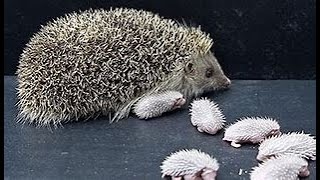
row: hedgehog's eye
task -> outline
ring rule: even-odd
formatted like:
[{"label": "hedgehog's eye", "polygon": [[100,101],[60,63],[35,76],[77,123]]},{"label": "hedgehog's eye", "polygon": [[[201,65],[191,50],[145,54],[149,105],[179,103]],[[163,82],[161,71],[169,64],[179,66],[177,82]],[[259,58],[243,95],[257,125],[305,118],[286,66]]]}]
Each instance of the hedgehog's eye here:
[{"label": "hedgehog's eye", "polygon": [[188,63],[185,69],[187,71],[185,72],[192,73],[194,68],[193,67],[193,63]]},{"label": "hedgehog's eye", "polygon": [[205,75],[208,79],[209,78],[213,76],[213,69],[212,68],[208,68],[205,73]]}]

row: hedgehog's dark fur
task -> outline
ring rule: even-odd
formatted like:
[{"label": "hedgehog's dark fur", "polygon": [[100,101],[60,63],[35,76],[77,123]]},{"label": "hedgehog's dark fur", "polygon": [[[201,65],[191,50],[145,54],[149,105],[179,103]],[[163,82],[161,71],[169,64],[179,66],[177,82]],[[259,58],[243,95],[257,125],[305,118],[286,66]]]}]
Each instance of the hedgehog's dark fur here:
[{"label": "hedgehog's dark fur", "polygon": [[18,105],[20,109],[19,119],[23,122],[35,123],[40,126],[51,124],[55,125],[71,120],[77,120],[101,112],[106,115],[111,115],[113,120],[118,120],[128,115],[132,106],[140,97],[157,91],[169,89],[182,92],[187,98],[192,95],[223,87],[231,83],[223,73],[216,59],[210,51],[212,44],[212,39],[198,28],[187,27],[149,12],[131,9],[118,8],[108,10],[88,10],[83,12],[69,14],[53,21],[42,27],[40,31],[33,36],[21,55],[17,72],[18,78]]}]

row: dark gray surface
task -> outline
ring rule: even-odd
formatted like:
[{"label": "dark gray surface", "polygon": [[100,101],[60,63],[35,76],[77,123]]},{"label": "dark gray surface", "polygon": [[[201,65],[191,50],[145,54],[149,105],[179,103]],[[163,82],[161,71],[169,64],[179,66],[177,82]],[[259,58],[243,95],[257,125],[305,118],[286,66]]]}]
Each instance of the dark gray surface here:
[{"label": "dark gray surface", "polygon": [[[226,142],[222,141],[223,131],[214,136],[199,133],[191,124],[187,109],[182,109],[148,121],[139,120],[133,115],[129,118],[110,125],[105,117],[101,117],[94,121],[66,124],[64,127],[51,132],[46,129],[38,129],[32,126],[22,126],[14,121],[17,111],[14,105],[16,101],[15,90],[16,84],[15,77],[4,76],[4,136],[4,176],[8,179],[138,179],[160,179],[160,171],[159,166],[164,158],[172,152],[184,148],[198,148],[216,157],[221,164],[218,174],[217,179],[231,180],[236,179],[249,179],[249,175],[245,173],[240,176],[238,174],[240,168],[249,172],[251,168],[257,164],[255,157],[257,153],[257,145],[246,145],[238,149],[233,148]],[[303,130],[307,133],[316,134],[316,105],[315,81],[281,80],[265,81],[255,80],[253,81],[234,81],[230,90],[220,93],[212,93],[204,95],[213,99],[219,103],[229,123],[240,117],[245,116],[267,115],[278,119],[283,132]],[[316,162],[310,162],[311,176],[307,179],[316,180]]]}]

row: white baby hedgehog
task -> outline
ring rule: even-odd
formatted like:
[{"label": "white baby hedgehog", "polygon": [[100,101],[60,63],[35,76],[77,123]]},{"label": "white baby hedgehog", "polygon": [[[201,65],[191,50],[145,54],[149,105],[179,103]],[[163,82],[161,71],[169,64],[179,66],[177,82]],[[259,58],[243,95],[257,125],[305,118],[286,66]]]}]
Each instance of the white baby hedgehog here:
[{"label": "white baby hedgehog", "polygon": [[308,162],[304,159],[300,157],[292,155],[284,155],[276,158],[274,157],[264,162],[253,168],[251,173],[250,174],[250,179],[253,180],[277,180],[275,179],[284,180],[297,180],[299,175],[301,177],[305,177],[309,176],[310,172],[308,169]]},{"label": "white baby hedgehog", "polygon": [[315,137],[308,134],[296,132],[292,132],[290,133],[284,134],[276,136],[271,137],[266,139],[261,143],[259,147],[259,151],[257,156],[257,160],[262,161],[272,156],[275,156],[287,154],[297,155],[307,159],[316,160],[316,142]]},{"label": "white baby hedgehog", "polygon": [[164,92],[150,95],[142,98],[138,101],[134,107],[134,113],[141,119],[146,119],[159,116],[166,112],[179,108],[184,105],[186,101],[181,93],[176,91],[166,91]]},{"label": "white baby hedgehog", "polygon": [[255,144],[260,142],[267,137],[272,135],[276,135],[280,133],[280,127],[277,121],[271,118],[267,117],[243,117],[245,118],[241,118],[235,123],[226,128],[223,140],[227,141],[231,141],[231,146],[236,147],[236,148],[241,147],[241,143],[250,142]]},{"label": "white baby hedgehog", "polygon": [[221,129],[222,129],[226,121],[225,122],[225,117],[216,103],[206,98],[202,98],[200,99],[194,100],[191,104],[190,112],[192,125],[197,127],[198,132],[205,132],[211,134],[215,134]]},{"label": "white baby hedgehog", "polygon": [[219,170],[219,165],[216,159],[205,153],[195,149],[189,150],[181,150],[173,153],[165,159],[160,167],[161,168],[162,178],[166,176],[170,176],[174,179],[182,179],[182,178],[186,180],[197,179],[210,180],[214,180],[217,174],[218,168]]}]

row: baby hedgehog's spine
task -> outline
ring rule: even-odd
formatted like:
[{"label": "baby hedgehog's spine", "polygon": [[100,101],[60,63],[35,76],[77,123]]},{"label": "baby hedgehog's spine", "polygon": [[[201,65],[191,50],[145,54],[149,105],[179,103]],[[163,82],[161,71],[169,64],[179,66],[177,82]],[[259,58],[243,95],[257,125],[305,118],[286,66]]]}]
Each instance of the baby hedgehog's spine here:
[{"label": "baby hedgehog's spine", "polygon": [[303,177],[307,177],[310,173],[308,169],[308,162],[304,159],[300,157],[292,155],[284,155],[276,158],[272,158],[264,162],[253,168],[250,174],[250,179],[253,180],[269,180],[278,179],[293,180],[297,180],[298,176]]},{"label": "baby hedgehog's spine", "polygon": [[277,121],[271,118],[267,117],[261,118],[263,117],[244,117],[246,118],[241,118],[235,123],[226,128],[223,140],[227,141],[231,141],[231,145],[236,148],[241,147],[241,143],[249,142],[254,143],[258,143],[262,141],[268,136],[277,135],[280,133],[280,127]]},{"label": "baby hedgehog's spine", "polygon": [[161,169],[162,177],[169,176],[173,178],[191,178],[195,179],[200,177],[205,180],[214,180],[217,172],[219,168],[219,165],[216,159],[205,153],[195,149],[189,150],[181,150],[177,152],[173,153],[165,159],[160,167]]},{"label": "baby hedgehog's spine", "polygon": [[186,101],[181,93],[176,91],[166,91],[164,92],[150,95],[142,98],[135,104],[134,109],[134,113],[141,119],[146,119],[159,116],[166,112],[179,108],[184,105]]},{"label": "baby hedgehog's spine", "polygon": [[316,142],[315,137],[308,134],[296,132],[293,132],[289,133],[276,136],[271,137],[266,139],[261,143],[259,147],[259,151],[257,156],[257,160],[262,161],[272,156],[284,155],[288,154],[297,155],[304,158],[314,160],[316,159]]},{"label": "baby hedgehog's spine", "polygon": [[200,99],[194,100],[191,104],[190,112],[192,125],[197,127],[198,132],[205,132],[211,134],[215,134],[221,129],[222,129],[226,121],[225,122],[225,117],[222,113],[222,112],[218,106],[218,104],[206,98],[202,98]]}]

